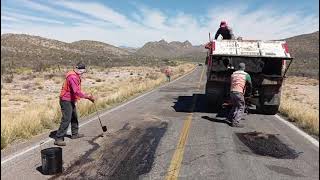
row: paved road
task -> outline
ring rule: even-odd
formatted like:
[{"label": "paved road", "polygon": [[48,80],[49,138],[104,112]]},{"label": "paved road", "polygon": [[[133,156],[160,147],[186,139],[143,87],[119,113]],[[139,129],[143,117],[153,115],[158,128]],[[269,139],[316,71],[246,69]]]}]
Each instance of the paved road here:
[{"label": "paved road", "polygon": [[[198,67],[195,71],[173,83],[167,85],[110,112],[105,112],[102,117],[103,123],[108,125],[109,134],[99,138],[101,131],[96,117],[90,117],[82,122],[88,122],[79,129],[87,137],[76,140],[66,138],[67,146],[63,148],[63,157],[65,173],[54,177],[42,174],[37,170],[41,166],[39,146],[8,160],[13,154],[18,153],[34,144],[47,140],[48,134],[44,134],[34,138],[27,143],[16,145],[2,152],[1,179],[45,179],[52,178],[65,179],[71,178],[114,179],[180,179],[245,179],[319,179],[319,148],[312,144],[302,136],[273,116],[254,114],[248,114],[242,122],[246,126],[240,129],[231,127],[205,105],[204,89],[205,79],[204,67]],[[266,133],[271,136],[253,136],[240,134],[254,131]],[[53,147],[53,142],[49,140],[49,141],[40,148]],[[271,153],[277,157],[265,156]]]}]

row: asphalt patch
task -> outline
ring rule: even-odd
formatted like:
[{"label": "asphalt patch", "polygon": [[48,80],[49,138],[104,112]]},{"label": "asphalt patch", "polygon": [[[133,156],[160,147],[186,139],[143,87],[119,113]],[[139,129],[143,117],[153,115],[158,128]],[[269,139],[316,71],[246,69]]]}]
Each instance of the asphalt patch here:
[{"label": "asphalt patch", "polygon": [[167,129],[168,124],[166,122],[158,120],[154,120],[150,121],[142,121],[141,123],[132,125],[127,124],[115,134],[103,138],[102,144],[95,142],[99,139],[92,139],[92,148],[81,157],[69,166],[63,173],[53,177],[50,179],[126,179],[134,180],[140,178],[138,177],[151,171],[154,160],[157,147],[161,139],[164,135]]},{"label": "asphalt patch", "polygon": [[266,165],[266,166],[268,169],[278,173],[294,177],[305,177],[304,175],[297,173],[293,170],[289,168],[285,167],[278,166],[274,165]]},{"label": "asphalt patch", "polygon": [[240,133],[236,133],[236,135],[242,143],[249,147],[252,152],[258,155],[267,156],[273,157],[279,159],[294,159],[298,157],[300,153],[298,153],[280,140],[279,140],[275,134],[267,134],[260,132],[258,132],[254,131],[256,132]]},{"label": "asphalt patch", "polygon": [[126,156],[126,157],[115,170],[113,174],[111,175],[112,179],[138,179],[140,175],[146,174],[146,173],[150,172],[155,156],[155,152],[157,147],[167,128],[167,123],[162,123],[161,127],[151,127],[145,130],[145,132],[142,136],[137,143],[134,144],[134,145]]}]

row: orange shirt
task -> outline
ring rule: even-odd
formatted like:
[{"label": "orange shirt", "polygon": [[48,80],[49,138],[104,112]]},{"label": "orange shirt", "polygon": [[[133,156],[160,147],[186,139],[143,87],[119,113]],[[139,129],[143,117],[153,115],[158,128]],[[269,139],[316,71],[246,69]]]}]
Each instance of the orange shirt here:
[{"label": "orange shirt", "polygon": [[239,71],[235,71],[231,76],[231,86],[230,91],[236,92],[240,92],[240,93],[244,94],[245,90],[246,81],[251,83],[251,78],[249,74],[241,70],[237,70]]}]

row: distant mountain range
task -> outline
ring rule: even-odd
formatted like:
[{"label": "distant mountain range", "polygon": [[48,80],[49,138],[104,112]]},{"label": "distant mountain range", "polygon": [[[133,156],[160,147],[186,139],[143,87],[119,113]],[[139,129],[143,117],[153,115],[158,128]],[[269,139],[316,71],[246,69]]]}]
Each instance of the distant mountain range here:
[{"label": "distant mountain range", "polygon": [[[152,42],[148,42],[140,48],[135,48],[123,46],[117,47],[106,43],[95,41],[83,40],[69,43],[41,37],[22,34],[3,34],[1,37],[1,65],[13,67],[18,67],[22,66],[33,67],[37,65],[44,65],[48,66],[58,64],[68,64],[83,61],[90,64],[102,65],[107,66],[131,64],[135,65],[147,62],[152,63],[153,60],[174,59],[187,59],[199,62],[203,62],[206,55],[206,50],[203,45],[197,46],[192,45],[189,41],[179,42],[180,41],[167,42],[163,40]],[[313,33],[300,35],[285,39],[288,42],[289,50],[295,59],[291,67],[290,73],[300,75],[319,76],[319,31]]]},{"label": "distant mountain range", "polygon": [[149,42],[144,45],[144,46],[139,49],[138,49],[136,53],[141,55],[157,57],[163,57],[167,58],[180,57],[201,56],[205,55],[206,49],[202,46],[194,46],[188,41],[181,42],[175,41],[173,41],[169,43],[164,40],[159,40],[161,41]]}]

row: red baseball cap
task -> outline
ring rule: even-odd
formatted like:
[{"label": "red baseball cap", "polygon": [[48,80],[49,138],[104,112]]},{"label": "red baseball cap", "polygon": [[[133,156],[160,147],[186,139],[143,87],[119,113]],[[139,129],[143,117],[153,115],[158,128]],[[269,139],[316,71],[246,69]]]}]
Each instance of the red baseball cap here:
[{"label": "red baseball cap", "polygon": [[221,21],[220,26],[221,27],[226,27],[227,25],[226,21]]}]

